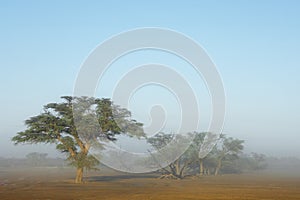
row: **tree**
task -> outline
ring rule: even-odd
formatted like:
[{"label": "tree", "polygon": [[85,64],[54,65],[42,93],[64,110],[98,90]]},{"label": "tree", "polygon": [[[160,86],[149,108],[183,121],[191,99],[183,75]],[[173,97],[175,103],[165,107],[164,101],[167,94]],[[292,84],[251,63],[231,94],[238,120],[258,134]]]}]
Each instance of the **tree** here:
[{"label": "tree", "polygon": [[189,169],[190,170],[192,174],[197,174],[201,176],[205,174],[210,174],[210,168],[216,167],[215,166],[215,158],[216,144],[220,139],[223,135],[219,135],[209,132],[194,132],[193,134],[189,134],[194,136],[192,143],[184,154],[184,157],[188,158],[190,160]]},{"label": "tree", "polygon": [[[162,178],[167,178],[169,177],[177,179],[181,179],[185,177],[185,171],[189,165],[193,162],[186,150],[186,152],[173,161],[172,161],[168,159],[172,159],[175,158],[187,143],[188,143],[190,135],[189,134],[185,135],[179,135],[181,134],[175,135],[162,133],[158,133],[153,137],[147,139],[147,142],[153,146],[156,151],[161,152],[160,156],[164,156],[159,158],[153,157],[153,160],[157,162],[156,164],[160,165],[158,160],[169,160],[170,163],[167,167],[163,167],[161,170],[164,174],[160,177]],[[168,149],[164,151],[164,147],[172,141],[173,142],[172,146]]]},{"label": "tree", "polygon": [[83,170],[95,169],[99,162],[95,157],[89,154],[89,151],[92,145],[98,144],[101,149],[102,145],[96,141],[112,141],[116,140],[115,136],[122,133],[128,133],[139,136],[143,135],[142,124],[130,119],[131,113],[127,110],[114,105],[110,99],[98,99],[87,97],[78,97],[62,96],[63,102],[61,103],[50,103],[44,106],[44,111],[39,115],[32,117],[25,121],[26,130],[18,133],[12,140],[15,144],[24,143],[34,144],[37,143],[54,143],[59,151],[66,154],[68,162],[77,169],[75,183],[82,183],[83,177]]},{"label": "tree", "polygon": [[205,132],[201,132],[201,133],[196,132],[194,133],[195,135],[192,143],[189,147],[186,153],[187,157],[189,157],[189,159],[194,161],[195,164],[197,162],[199,166],[199,175],[203,175],[204,169],[204,167],[203,162],[204,158],[199,156],[199,154],[200,148],[203,143],[206,134]]},{"label": "tree", "polygon": [[204,174],[205,166],[204,168],[204,163],[205,159],[208,160],[212,153],[212,150],[215,148],[216,144],[218,141],[222,136],[221,134],[219,137],[219,135],[209,132],[202,132],[200,133],[196,132],[195,135],[193,143],[191,146],[194,150],[194,152],[197,154],[197,158],[199,163],[199,174],[200,176]]},{"label": "tree", "polygon": [[221,139],[222,143],[221,144],[221,149],[218,149],[216,153],[217,153],[217,166],[215,171],[215,175],[218,175],[220,170],[222,166],[222,161],[227,158],[232,159],[238,158],[238,155],[243,152],[242,151],[244,147],[243,145],[244,141],[243,140],[235,139],[231,137],[228,138],[223,135]]},{"label": "tree", "polygon": [[47,153],[43,153],[34,152],[27,154],[26,157],[28,161],[31,164],[29,165],[36,166],[40,166],[44,161],[45,163],[46,158],[48,154]]},{"label": "tree", "polygon": [[253,152],[252,151],[251,155],[254,161],[254,170],[258,170],[265,169],[267,166],[266,159],[266,155]]}]

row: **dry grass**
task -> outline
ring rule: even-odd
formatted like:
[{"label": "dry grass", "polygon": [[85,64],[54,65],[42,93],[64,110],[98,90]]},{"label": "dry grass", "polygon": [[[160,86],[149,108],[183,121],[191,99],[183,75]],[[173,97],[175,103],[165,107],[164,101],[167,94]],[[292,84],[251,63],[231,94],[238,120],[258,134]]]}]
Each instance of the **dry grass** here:
[{"label": "dry grass", "polygon": [[220,199],[224,200],[231,199],[254,200],[258,199],[263,200],[281,200],[291,199],[293,200],[300,199],[300,177],[261,174],[245,175],[230,175],[215,177],[210,177],[192,178],[181,180],[175,180],[157,179],[156,176],[150,174],[144,175],[133,175],[111,172],[91,173],[88,178],[88,182],[81,185],[76,185],[72,183],[73,171],[62,169],[29,169],[25,170],[0,170],[0,200],[11,199],[36,200],[40,199],[47,200],[53,199],[80,200],[91,200],[95,199],[112,200],[120,200],[124,199],[137,200],[152,200],[159,199],[163,200],[174,199],[198,199]]}]

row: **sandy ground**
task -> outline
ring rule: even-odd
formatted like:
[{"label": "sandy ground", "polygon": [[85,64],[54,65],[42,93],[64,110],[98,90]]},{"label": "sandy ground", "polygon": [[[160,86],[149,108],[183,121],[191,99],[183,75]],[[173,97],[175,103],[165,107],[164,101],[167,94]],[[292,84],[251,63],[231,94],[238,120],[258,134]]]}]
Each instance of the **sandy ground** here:
[{"label": "sandy ground", "polygon": [[91,200],[95,199],[114,200],[126,199],[135,200],[152,200],[159,199],[163,200],[174,199],[199,199],[218,199],[223,200],[232,199],[255,200],[253,199],[268,200],[293,200],[300,199],[300,175],[293,176],[273,174],[264,174],[228,175],[213,177],[190,178],[182,180],[165,180],[157,179],[156,175],[146,174],[134,175],[111,172],[95,172],[86,174],[86,183],[79,185],[74,184],[72,179],[74,175],[74,171],[69,169],[63,169],[47,168],[45,169],[35,168],[33,169],[0,169],[0,200],[8,200],[21,199],[26,200],[52,200],[56,199],[75,200]]}]

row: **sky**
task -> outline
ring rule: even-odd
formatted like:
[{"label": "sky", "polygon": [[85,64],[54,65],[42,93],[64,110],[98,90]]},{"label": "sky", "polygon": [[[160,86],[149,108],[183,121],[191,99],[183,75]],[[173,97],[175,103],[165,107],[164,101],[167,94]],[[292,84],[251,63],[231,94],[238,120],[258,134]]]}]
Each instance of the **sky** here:
[{"label": "sky", "polygon": [[[22,145],[14,146],[10,140],[18,131],[24,130],[24,120],[42,112],[42,106],[50,102],[58,102],[61,95],[72,95],[75,82],[81,66],[92,50],[108,38],[121,32],[144,27],[157,27],[171,29],[187,35],[203,47],[217,67],[222,78],[226,93],[226,116],[223,133],[245,140],[246,152],[254,151],[276,156],[293,156],[300,157],[300,130],[299,126],[300,112],[300,20],[300,1],[180,1],[71,1],[29,1],[0,1],[0,8],[0,82],[1,95],[0,102],[0,135],[0,157],[21,157],[32,151],[45,152],[52,156],[58,155],[52,145]],[[144,52],[122,58],[103,79],[108,84],[107,91],[119,71],[121,65],[141,64],[147,62],[162,62],[172,66],[189,79],[195,90],[202,90],[196,94],[202,98],[203,84],[200,80],[199,89],[188,67],[182,68],[186,64],[173,56],[155,52]],[[204,112],[209,104],[207,94],[203,92],[205,101],[202,105]],[[144,97],[136,94],[133,103],[139,103]],[[105,90],[96,94],[109,95]],[[159,99],[152,98],[154,103],[159,103]],[[167,94],[163,102],[172,97]]]}]

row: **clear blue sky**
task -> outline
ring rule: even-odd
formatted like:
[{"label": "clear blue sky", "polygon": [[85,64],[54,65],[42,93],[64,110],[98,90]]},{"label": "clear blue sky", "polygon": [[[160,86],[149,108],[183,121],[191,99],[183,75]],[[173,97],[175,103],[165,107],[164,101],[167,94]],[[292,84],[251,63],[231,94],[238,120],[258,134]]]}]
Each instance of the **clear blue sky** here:
[{"label": "clear blue sky", "polygon": [[0,143],[1,148],[0,156],[22,156],[33,150],[38,150],[55,155],[52,147],[39,146],[32,148],[25,146],[14,147],[10,142],[10,138],[18,131],[22,130],[24,120],[30,116],[40,113],[43,105],[49,102],[58,101],[61,95],[71,95],[77,74],[83,61],[96,46],[109,37],[120,32],[140,27],[164,27],[179,31],[191,37],[204,47],[217,66],[223,79],[227,97],[227,115],[224,130],[226,134],[246,140],[247,151],[256,151],[274,155],[295,156],[300,157],[300,130],[299,126],[300,114],[300,11],[300,1],[181,1],[100,1],[0,1],[0,64],[1,68],[0,79],[1,98],[0,131],[1,136]]}]

